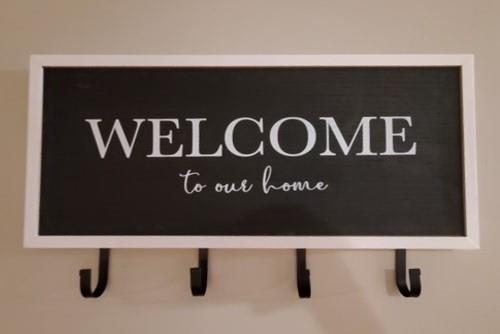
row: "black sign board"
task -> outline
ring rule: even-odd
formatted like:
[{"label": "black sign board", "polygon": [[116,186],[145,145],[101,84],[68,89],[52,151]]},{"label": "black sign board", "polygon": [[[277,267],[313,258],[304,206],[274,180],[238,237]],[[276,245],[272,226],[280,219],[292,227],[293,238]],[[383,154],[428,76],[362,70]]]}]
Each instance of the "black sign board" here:
[{"label": "black sign board", "polygon": [[469,56],[202,56],[129,57],[39,56],[32,59],[26,223],[26,246],[40,247],[211,247],[470,248],[478,245],[474,137],[472,62]]}]

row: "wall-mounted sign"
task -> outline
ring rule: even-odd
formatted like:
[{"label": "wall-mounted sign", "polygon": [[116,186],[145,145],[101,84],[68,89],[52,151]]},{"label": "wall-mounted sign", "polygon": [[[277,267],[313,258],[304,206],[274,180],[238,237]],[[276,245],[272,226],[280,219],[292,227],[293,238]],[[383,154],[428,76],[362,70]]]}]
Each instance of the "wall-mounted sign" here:
[{"label": "wall-mounted sign", "polygon": [[32,56],[30,77],[29,136],[27,175],[25,245],[29,247],[170,247],[363,248],[478,248],[473,66],[472,55],[325,56]]}]

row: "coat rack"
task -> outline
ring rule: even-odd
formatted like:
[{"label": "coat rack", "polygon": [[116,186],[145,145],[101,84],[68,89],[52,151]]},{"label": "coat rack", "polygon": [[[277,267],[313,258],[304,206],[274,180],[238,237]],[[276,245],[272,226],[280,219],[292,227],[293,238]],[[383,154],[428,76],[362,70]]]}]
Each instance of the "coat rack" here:
[{"label": "coat rack", "polygon": [[[98,281],[95,289],[92,291],[91,282],[91,269],[80,269],[80,289],[81,293],[84,298],[98,298],[103,294],[107,286],[109,274],[110,249],[99,249]],[[407,284],[406,270],[406,249],[397,249],[395,253],[396,279],[396,284],[401,294],[405,297],[419,297],[422,289],[420,278],[421,271],[417,268],[413,268],[409,269],[409,276],[410,288]],[[209,250],[205,248],[198,249],[198,267],[190,268],[190,275],[191,291],[193,296],[204,296],[206,292],[208,277],[208,254]],[[296,249],[296,273],[298,294],[300,298],[311,298],[310,271],[307,267],[306,256],[306,249]]]}]

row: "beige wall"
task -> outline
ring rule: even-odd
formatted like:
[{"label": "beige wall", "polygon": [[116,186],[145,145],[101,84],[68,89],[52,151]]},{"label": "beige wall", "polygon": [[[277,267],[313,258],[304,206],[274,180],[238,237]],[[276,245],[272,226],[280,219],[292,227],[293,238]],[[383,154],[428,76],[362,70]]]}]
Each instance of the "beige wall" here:
[{"label": "beige wall", "polygon": [[[44,1],[0,0],[0,278],[0,333],[248,333],[263,332],[310,333],[498,333],[500,329],[500,215],[499,210],[500,162],[498,146],[500,114],[498,105],[500,69],[500,3],[493,1],[378,1],[347,1],[343,2],[313,1]],[[345,53],[472,53],[476,55],[480,203],[482,247],[480,251],[417,251],[408,253],[410,265],[421,266],[424,291],[421,298],[410,300],[399,296],[393,283],[393,251],[309,251],[313,299],[299,300],[295,289],[294,252],[285,250],[216,250],[212,252],[207,297],[190,297],[188,268],[196,263],[196,252],[192,250],[117,250],[112,253],[111,280],[105,295],[97,300],[81,299],[78,288],[78,269],[96,264],[98,252],[91,250],[28,250],[22,248],[23,208],[27,104],[28,56],[33,53],[62,54],[134,54]]]}]

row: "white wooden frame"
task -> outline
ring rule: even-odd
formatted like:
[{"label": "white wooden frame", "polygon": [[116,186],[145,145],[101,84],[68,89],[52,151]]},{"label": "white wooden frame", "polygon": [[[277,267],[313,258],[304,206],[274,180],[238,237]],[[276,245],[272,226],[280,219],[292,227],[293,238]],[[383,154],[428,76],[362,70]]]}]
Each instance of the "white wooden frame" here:
[{"label": "white wooden frame", "polygon": [[[53,55],[33,55],[31,59],[30,69],[28,137],[26,183],[24,247],[59,248],[333,248],[394,249],[398,248],[417,249],[479,249],[478,193],[477,185],[475,111],[474,64],[473,55],[179,55],[155,56]],[[55,67],[68,66],[155,67],[194,66],[206,67],[261,66],[277,67],[284,66],[429,66],[461,66],[463,136],[466,236],[435,237],[367,236],[165,236],[39,236],[38,232],[41,156],[42,105],[43,93],[43,70],[45,66]]]}]

